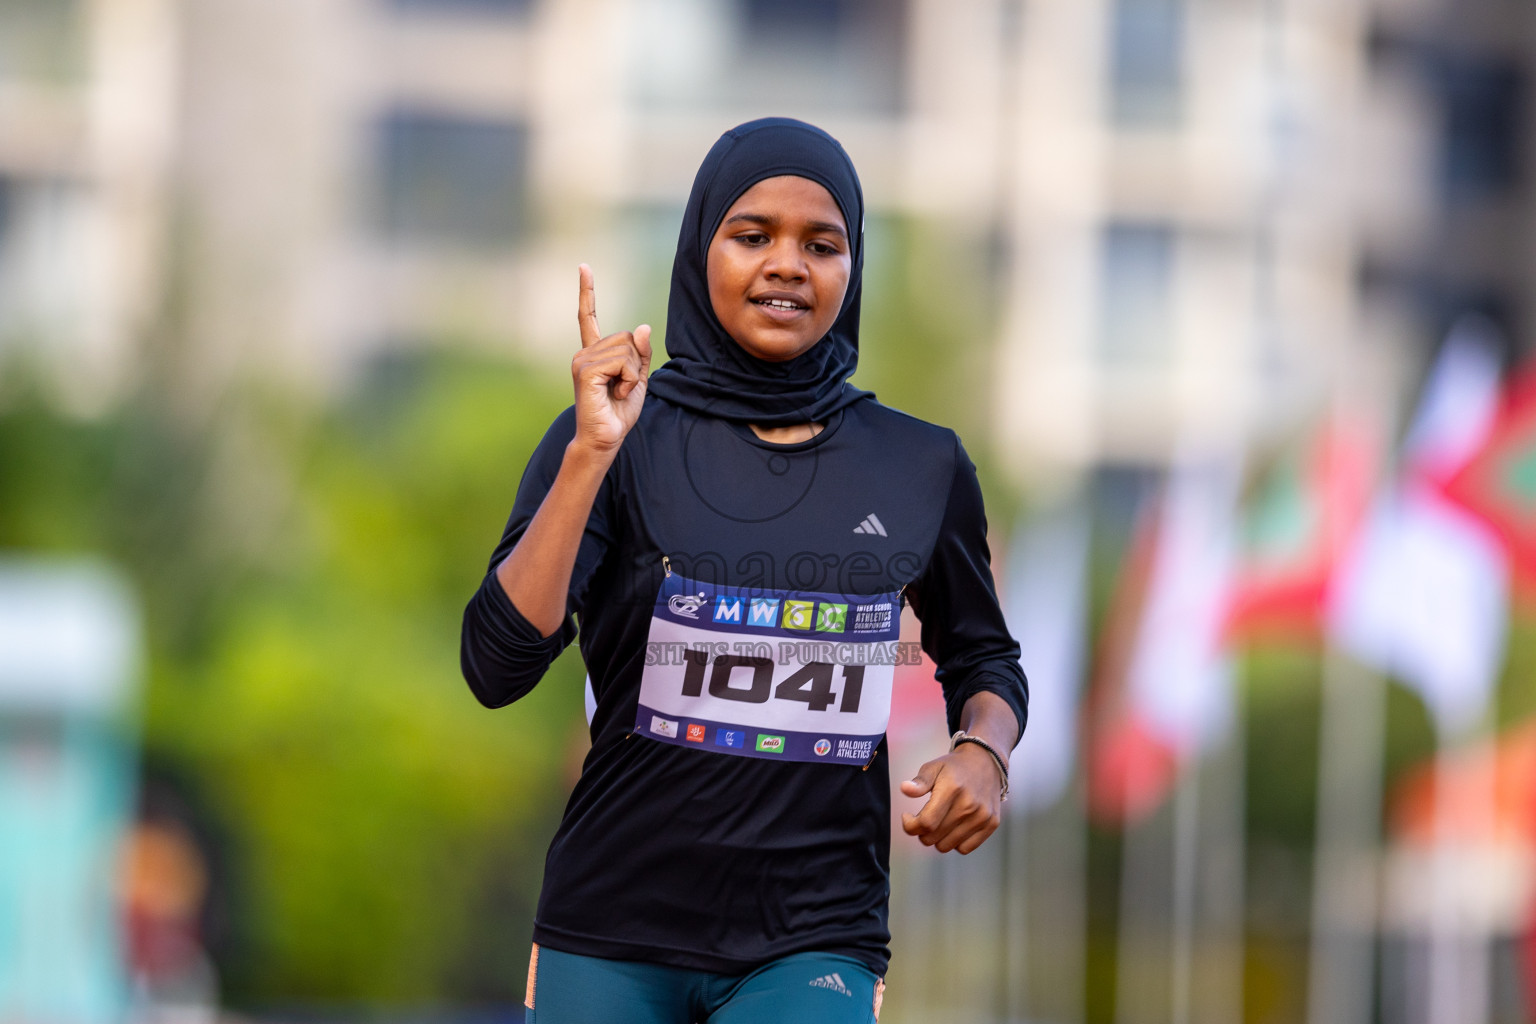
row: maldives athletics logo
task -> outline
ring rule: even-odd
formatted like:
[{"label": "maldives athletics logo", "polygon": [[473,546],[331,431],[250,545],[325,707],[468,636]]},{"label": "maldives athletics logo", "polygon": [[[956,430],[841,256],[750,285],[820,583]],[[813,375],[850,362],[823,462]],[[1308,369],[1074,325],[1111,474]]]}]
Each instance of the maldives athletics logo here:
[{"label": "maldives athletics logo", "polygon": [[831,751],[832,747],[830,740],[823,738],[817,740],[812,749],[816,755],[824,757]]}]

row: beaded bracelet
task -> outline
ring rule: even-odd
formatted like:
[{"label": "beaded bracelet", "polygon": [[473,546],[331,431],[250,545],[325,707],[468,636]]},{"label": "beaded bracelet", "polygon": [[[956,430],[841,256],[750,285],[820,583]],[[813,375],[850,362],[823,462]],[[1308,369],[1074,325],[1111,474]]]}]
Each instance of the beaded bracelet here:
[{"label": "beaded bracelet", "polygon": [[1007,762],[997,750],[989,743],[979,737],[967,733],[962,729],[953,734],[950,749],[952,753],[961,743],[970,743],[979,746],[992,758],[1001,776],[1002,784],[1000,800],[1006,802],[1009,789],[1009,772]]}]

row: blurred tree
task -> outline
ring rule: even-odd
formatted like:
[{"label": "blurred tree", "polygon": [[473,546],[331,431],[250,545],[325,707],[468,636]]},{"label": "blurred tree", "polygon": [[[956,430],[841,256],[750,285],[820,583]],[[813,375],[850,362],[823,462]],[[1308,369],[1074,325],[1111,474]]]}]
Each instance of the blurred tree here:
[{"label": "blurred tree", "polygon": [[253,996],[398,1002],[467,995],[516,997],[544,839],[564,794],[561,752],[580,713],[579,666],[564,661],[532,698],[497,716],[478,709],[457,673],[459,612],[485,570],[523,465],[564,396],[520,368],[442,357],[380,364],[345,402],[314,422],[266,436],[266,486],[292,490],[270,510],[281,524],[269,554],[274,571],[254,575],[239,605],[223,618],[203,674],[174,693],[163,687],[151,717],[207,771],[222,774],[231,817],[251,824],[243,854],[254,893],[237,966],[252,974],[233,978]]},{"label": "blurred tree", "polygon": [[581,717],[580,664],[565,658],[533,696],[500,715],[479,709],[457,673],[458,619],[500,533],[523,463],[565,399],[559,384],[515,366],[448,355],[383,365],[334,409],[311,409],[252,385],[222,404],[212,423],[179,423],[151,388],[103,420],[79,421],[53,412],[41,389],[11,383],[0,410],[0,545],[10,549],[96,551],[125,564],[146,596],[150,633],[144,740],[150,760],[192,780],[230,846],[227,878],[237,908],[218,956],[232,1002],[416,1002],[453,997],[518,998],[543,848],[565,794],[565,751]]}]

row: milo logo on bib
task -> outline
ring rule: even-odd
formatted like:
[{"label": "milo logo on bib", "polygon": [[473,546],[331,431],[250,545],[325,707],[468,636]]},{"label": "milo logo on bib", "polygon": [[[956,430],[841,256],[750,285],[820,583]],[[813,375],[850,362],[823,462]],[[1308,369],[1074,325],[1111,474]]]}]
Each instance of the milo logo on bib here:
[{"label": "milo logo on bib", "polygon": [[663,580],[651,619],[635,732],[651,739],[727,755],[822,763],[867,764],[888,724],[895,667],[899,659],[899,593],[856,595],[736,588],[704,584],[673,574]]}]

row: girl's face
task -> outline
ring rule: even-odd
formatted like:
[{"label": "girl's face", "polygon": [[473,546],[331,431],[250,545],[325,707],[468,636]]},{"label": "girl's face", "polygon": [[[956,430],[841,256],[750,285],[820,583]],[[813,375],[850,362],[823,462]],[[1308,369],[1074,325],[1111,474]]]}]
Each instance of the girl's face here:
[{"label": "girl's face", "polygon": [[706,272],[712,306],[723,327],[746,352],[764,361],[788,361],[810,349],[829,331],[839,315],[853,266],[849,234],[839,207],[824,187],[806,178],[785,175],[766,179],[750,187],[728,210],[708,247]]}]

